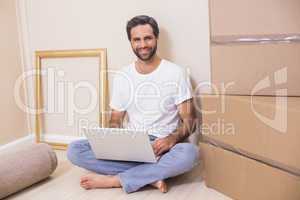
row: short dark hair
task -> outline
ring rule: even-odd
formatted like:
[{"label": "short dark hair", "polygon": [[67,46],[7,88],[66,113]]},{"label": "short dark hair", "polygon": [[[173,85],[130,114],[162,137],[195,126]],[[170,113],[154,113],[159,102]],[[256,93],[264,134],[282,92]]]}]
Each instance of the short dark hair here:
[{"label": "short dark hair", "polygon": [[131,40],[131,29],[139,25],[143,25],[148,24],[152,27],[153,33],[157,39],[159,35],[159,28],[157,23],[155,19],[146,15],[139,15],[134,17],[130,20],[127,23],[126,29],[127,33],[128,39]]}]

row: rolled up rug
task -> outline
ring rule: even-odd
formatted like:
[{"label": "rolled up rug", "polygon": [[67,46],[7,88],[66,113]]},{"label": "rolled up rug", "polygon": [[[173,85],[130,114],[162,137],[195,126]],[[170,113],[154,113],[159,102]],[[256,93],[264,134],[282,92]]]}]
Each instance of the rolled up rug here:
[{"label": "rolled up rug", "polygon": [[21,190],[34,184],[48,177],[53,173],[57,166],[57,158],[55,153],[49,145],[42,143],[37,144],[33,144],[19,145],[14,145],[0,151],[0,199]]}]

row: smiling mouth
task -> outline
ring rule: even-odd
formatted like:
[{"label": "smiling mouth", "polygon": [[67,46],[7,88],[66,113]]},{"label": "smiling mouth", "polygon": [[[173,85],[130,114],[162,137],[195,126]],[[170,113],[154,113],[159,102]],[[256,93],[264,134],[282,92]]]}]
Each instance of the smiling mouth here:
[{"label": "smiling mouth", "polygon": [[151,53],[149,52],[145,52],[147,53],[143,52],[145,53],[141,53],[139,54],[143,56],[147,56]]},{"label": "smiling mouth", "polygon": [[139,50],[139,53],[144,54],[146,54],[150,53],[151,50],[149,49],[144,50],[146,49],[141,49],[143,50]]},{"label": "smiling mouth", "polygon": [[143,47],[145,48],[141,48],[133,49],[133,50],[137,57],[141,59],[142,60],[150,60],[148,59],[152,58],[156,51],[156,47],[153,48],[149,47]]}]

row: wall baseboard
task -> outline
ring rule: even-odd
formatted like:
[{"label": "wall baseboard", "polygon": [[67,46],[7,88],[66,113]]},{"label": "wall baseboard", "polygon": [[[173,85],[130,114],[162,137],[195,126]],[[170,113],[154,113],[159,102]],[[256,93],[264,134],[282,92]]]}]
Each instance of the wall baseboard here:
[{"label": "wall baseboard", "polygon": [[27,142],[32,141],[34,141],[34,135],[32,134],[28,134],[27,136],[20,138],[14,141],[0,146],[0,150],[2,150],[12,146]]},{"label": "wall baseboard", "polygon": [[73,141],[80,139],[86,139],[86,137],[84,136],[70,136],[54,134],[40,134],[43,135],[42,140],[43,141],[51,142],[56,143],[61,143],[68,144],[72,142]]},{"label": "wall baseboard", "polygon": [[[68,144],[72,142],[73,141],[80,139],[86,139],[86,137],[82,136],[81,137],[77,136],[65,136],[54,134],[47,134],[43,136],[43,141],[58,143],[63,143]],[[35,140],[35,135],[31,133],[24,137],[18,139],[14,141],[0,146],[0,151],[7,148],[15,145],[19,145],[19,144],[31,141],[34,142]]]}]

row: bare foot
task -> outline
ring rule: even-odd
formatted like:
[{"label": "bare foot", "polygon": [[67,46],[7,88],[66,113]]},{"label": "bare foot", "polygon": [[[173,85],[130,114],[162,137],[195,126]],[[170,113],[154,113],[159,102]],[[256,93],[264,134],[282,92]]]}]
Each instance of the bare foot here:
[{"label": "bare foot", "polygon": [[158,189],[163,193],[166,193],[168,190],[166,182],[164,180],[161,180],[157,181],[151,184],[152,186]]},{"label": "bare foot", "polygon": [[86,175],[81,177],[80,185],[85,189],[105,188],[108,188],[121,187],[120,181],[118,177],[116,176],[111,176],[103,175],[92,173]]}]

